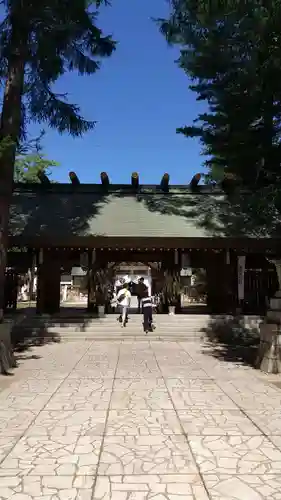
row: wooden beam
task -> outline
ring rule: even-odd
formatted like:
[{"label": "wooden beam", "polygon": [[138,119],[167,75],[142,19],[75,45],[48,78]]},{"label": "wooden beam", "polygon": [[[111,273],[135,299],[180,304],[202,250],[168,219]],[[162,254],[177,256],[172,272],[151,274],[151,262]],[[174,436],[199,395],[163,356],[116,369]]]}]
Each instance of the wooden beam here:
[{"label": "wooden beam", "polygon": [[184,249],[188,250],[193,249],[204,249],[208,250],[215,249],[232,249],[241,251],[247,253],[249,250],[258,252],[267,250],[275,252],[281,253],[281,239],[274,239],[266,238],[262,239],[246,238],[169,238],[151,237],[147,238],[141,237],[110,237],[96,236],[84,237],[74,236],[70,238],[58,238],[34,237],[30,238],[22,236],[18,237],[10,237],[8,245],[13,246],[39,248],[55,248],[53,247],[80,249],[94,248],[105,249],[109,248],[121,250],[124,249],[130,250],[131,248],[144,250],[146,249]]}]

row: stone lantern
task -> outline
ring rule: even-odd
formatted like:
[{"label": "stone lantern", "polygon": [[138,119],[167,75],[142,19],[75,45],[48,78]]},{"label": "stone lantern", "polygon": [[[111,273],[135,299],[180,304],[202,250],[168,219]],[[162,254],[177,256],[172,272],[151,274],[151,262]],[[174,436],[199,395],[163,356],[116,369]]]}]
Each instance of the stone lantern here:
[{"label": "stone lantern", "polygon": [[256,366],[266,373],[272,373],[276,374],[281,372],[281,259],[267,259],[275,265],[278,281],[278,289],[273,298],[270,299],[270,306],[267,312],[266,317],[264,322],[260,324],[260,343]]}]

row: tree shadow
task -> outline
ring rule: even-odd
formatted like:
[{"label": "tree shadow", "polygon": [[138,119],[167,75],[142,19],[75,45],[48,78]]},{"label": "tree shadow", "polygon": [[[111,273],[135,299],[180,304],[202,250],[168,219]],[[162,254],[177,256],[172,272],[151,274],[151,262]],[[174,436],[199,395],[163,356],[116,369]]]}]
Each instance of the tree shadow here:
[{"label": "tree shadow", "polygon": [[80,332],[84,332],[88,323],[93,317],[93,315],[88,314],[83,311],[77,311],[75,308],[64,311],[64,315],[59,313],[55,315],[45,316],[36,315],[36,311],[35,308],[30,308],[23,317],[19,317],[18,321],[15,321],[11,330],[11,342],[16,362],[26,359],[38,359],[38,357],[32,355],[28,357],[22,353],[28,352],[33,347],[56,343],[60,343],[62,339],[59,331],[56,332],[56,327],[75,328]]},{"label": "tree shadow", "polygon": [[[98,314],[87,312],[82,309],[73,307],[68,308],[62,308],[59,313],[51,315],[44,315],[40,316],[36,314],[35,308],[30,308],[26,315],[14,324],[11,331],[11,342],[15,353],[22,353],[28,350],[34,346],[42,346],[53,343],[59,343],[63,340],[61,336],[61,328],[69,329],[77,335],[77,340],[79,340],[79,333],[84,334],[89,323],[97,325],[102,321]],[[85,335],[83,335],[83,340],[85,339]]]},{"label": "tree shadow", "polygon": [[24,352],[28,350],[33,346],[41,346],[52,343],[56,342],[60,342],[60,338],[55,334],[48,332],[48,325],[45,318],[31,314],[30,313],[19,321],[14,323],[11,332],[11,342],[15,353],[20,353]]},{"label": "tree shadow", "polygon": [[[50,239],[50,235],[58,245],[71,246],[74,237],[83,237],[110,236],[109,229],[114,234],[116,216],[121,227],[120,219],[124,219],[124,226],[128,226],[128,232],[135,230],[139,218],[143,227],[150,212],[158,215],[173,216],[179,233],[183,236],[223,237],[268,238],[280,237],[281,222],[278,211],[274,203],[270,203],[269,192],[264,199],[261,192],[244,192],[238,191],[228,196],[216,187],[203,186],[197,191],[192,191],[189,187],[175,186],[166,194],[157,186],[141,186],[138,191],[129,186],[111,185],[107,192],[102,185],[81,185],[76,187],[68,184],[55,184],[50,186],[34,185],[16,185],[10,213],[10,232],[13,237],[23,241],[33,241],[38,237]],[[158,223],[164,225],[169,233],[167,226],[173,220],[166,218]],[[158,222],[154,216],[153,229]],[[119,202],[120,198],[126,198],[125,203]],[[110,209],[104,208],[111,203]],[[153,230],[151,236],[155,236]]]},{"label": "tree shadow", "polygon": [[204,232],[206,237],[242,237],[269,238],[280,237],[281,233],[281,222],[280,213],[273,202],[269,192],[259,191],[251,192],[247,191],[235,191],[232,195],[227,195],[217,187],[201,186],[195,192],[188,188],[184,189],[171,188],[168,193],[148,194],[141,194],[138,200],[144,202],[149,211],[178,216],[192,221],[193,224]]},{"label": "tree shadow", "polygon": [[[51,185],[46,187],[39,184],[23,184],[18,186],[16,184],[10,211],[10,234],[15,238],[21,238],[25,241],[33,241],[39,237],[46,239],[52,237],[55,242],[59,245],[64,243],[66,247],[74,236],[83,236],[92,235],[91,230],[91,222],[102,209],[108,200],[107,194],[102,188],[102,186],[95,186],[94,190],[87,186],[82,189],[66,184]],[[103,235],[102,232],[93,236]]]},{"label": "tree shadow", "polygon": [[[280,214],[269,190],[263,190],[248,192],[238,190],[228,196],[218,188],[210,186],[201,186],[194,192],[187,186],[173,186],[166,194],[158,186],[141,186],[137,191],[129,185],[110,185],[108,191],[101,185],[81,185],[76,187],[69,184],[56,184],[49,186],[37,184],[17,184],[15,188],[10,214],[10,231],[12,236],[32,241],[38,237],[50,237],[50,233],[58,245],[63,244],[67,246],[75,236],[108,236],[107,227],[105,227],[104,220],[116,215],[116,211],[121,210],[124,218],[130,219],[131,215],[145,220],[145,212],[138,210],[137,204],[128,203],[128,207],[119,203],[120,198],[132,198],[150,212],[157,214],[173,216],[178,219],[178,224],[189,222],[189,230],[195,227],[204,237],[239,237],[272,238],[281,236],[281,225]],[[112,203],[109,214],[104,208],[108,203]],[[136,213],[131,214],[131,209]],[[185,236],[185,228],[182,235]]]},{"label": "tree shadow", "polygon": [[260,339],[259,324],[261,319],[238,316],[220,316],[212,316],[209,325],[203,331],[206,340],[202,350],[204,354],[212,356],[221,361],[236,363],[241,365],[254,366],[255,360],[257,355]]}]

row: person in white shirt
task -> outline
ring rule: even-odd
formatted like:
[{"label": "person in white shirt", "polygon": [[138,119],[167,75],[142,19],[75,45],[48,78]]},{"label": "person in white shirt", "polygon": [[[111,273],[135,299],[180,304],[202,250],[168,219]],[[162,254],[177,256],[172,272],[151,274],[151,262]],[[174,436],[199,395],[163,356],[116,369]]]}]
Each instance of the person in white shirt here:
[{"label": "person in white shirt", "polygon": [[125,283],[122,288],[118,291],[117,296],[117,302],[121,309],[120,317],[119,318],[119,323],[120,321],[122,327],[126,327],[126,326],[128,319],[128,310],[130,306],[131,302],[131,294],[129,290],[128,285],[129,284]]}]

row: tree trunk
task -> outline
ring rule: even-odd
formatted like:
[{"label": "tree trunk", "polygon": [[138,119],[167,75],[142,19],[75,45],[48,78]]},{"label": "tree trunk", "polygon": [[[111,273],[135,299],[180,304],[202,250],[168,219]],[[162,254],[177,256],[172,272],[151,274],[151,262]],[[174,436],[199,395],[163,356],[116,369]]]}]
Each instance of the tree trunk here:
[{"label": "tree trunk", "polygon": [[21,109],[24,84],[25,56],[27,43],[27,37],[22,37],[21,26],[16,26],[16,19],[11,21],[12,27],[11,48],[9,58],[7,76],[5,87],[1,117],[0,132],[0,238],[0,323],[3,318],[4,300],[4,292],[5,274],[7,255],[9,212],[13,188],[13,178],[15,158],[18,141],[20,136],[22,115]]}]

